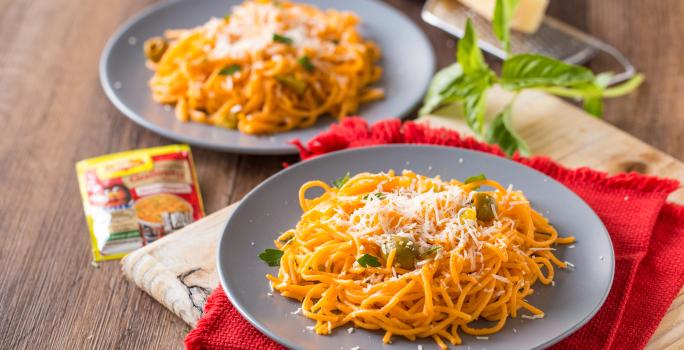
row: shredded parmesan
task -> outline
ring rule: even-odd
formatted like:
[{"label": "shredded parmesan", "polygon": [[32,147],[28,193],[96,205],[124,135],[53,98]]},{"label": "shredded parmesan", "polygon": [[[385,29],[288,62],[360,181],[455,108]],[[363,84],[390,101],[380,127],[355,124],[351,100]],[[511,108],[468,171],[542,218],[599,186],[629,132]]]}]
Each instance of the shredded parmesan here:
[{"label": "shredded parmesan", "polygon": [[539,319],[544,318],[544,314],[540,314],[542,315],[531,315],[533,316],[527,315],[521,315],[522,318],[529,319]]},{"label": "shredded parmesan", "polygon": [[509,279],[505,277],[495,274],[494,274],[491,276],[495,279],[504,283],[510,283]]}]

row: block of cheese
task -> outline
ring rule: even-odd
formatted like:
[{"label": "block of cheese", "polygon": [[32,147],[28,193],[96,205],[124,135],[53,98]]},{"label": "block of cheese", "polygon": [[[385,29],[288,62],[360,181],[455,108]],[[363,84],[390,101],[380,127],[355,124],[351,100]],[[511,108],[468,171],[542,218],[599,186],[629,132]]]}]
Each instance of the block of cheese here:
[{"label": "block of cheese", "polygon": [[[511,21],[511,28],[515,30],[527,33],[534,33],[539,27],[544,17],[548,4],[548,0],[520,0],[517,6],[513,17]],[[493,17],[496,0],[458,0],[462,3],[480,15],[491,21]]]}]

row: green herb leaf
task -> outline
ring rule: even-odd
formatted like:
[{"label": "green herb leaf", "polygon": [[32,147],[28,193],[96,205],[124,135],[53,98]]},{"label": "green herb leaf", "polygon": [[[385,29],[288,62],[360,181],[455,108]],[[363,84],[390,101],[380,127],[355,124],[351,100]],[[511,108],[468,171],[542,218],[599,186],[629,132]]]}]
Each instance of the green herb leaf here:
[{"label": "green herb leaf", "polygon": [[308,56],[304,55],[298,59],[298,64],[302,66],[306,71],[311,72],[315,69],[315,68],[310,59]]},{"label": "green herb leaf", "polygon": [[231,75],[241,70],[241,66],[237,64],[232,64],[221,69],[218,74],[221,75]]},{"label": "green herb leaf", "polygon": [[468,19],[463,37],[458,41],[457,61],[461,66],[465,74],[470,74],[477,71],[484,70],[489,70],[489,68],[485,62],[481,51],[477,44],[478,41],[470,19]]},{"label": "green herb leaf", "polygon": [[230,20],[230,18],[231,14],[229,13],[227,14],[225,14],[224,17],[223,17],[226,22],[229,22]]},{"label": "green herb leaf", "polygon": [[418,115],[424,115],[432,112],[442,106],[456,101],[459,98],[453,94],[444,94],[445,90],[463,75],[463,70],[459,63],[454,63],[438,71],[432,79],[428,90]]},{"label": "green herb leaf", "polygon": [[350,174],[348,171],[344,176],[337,179],[332,182],[332,185],[337,188],[339,189],[340,188],[350,179]]},{"label": "green herb leaf", "polygon": [[381,265],[377,257],[373,256],[369,254],[364,254],[363,256],[357,259],[357,261],[362,267],[366,267],[370,266],[373,267],[377,267],[381,266]]},{"label": "green herb leaf", "polygon": [[282,239],[278,241],[286,245],[287,244],[292,241],[295,237],[293,234],[292,236],[291,236],[286,239],[282,240]]},{"label": "green herb leaf", "polygon": [[481,135],[483,131],[485,119],[486,101],[486,94],[488,89],[492,86],[492,82],[490,72],[482,71],[479,73],[470,75],[465,78],[460,86],[463,95],[462,100],[462,104],[465,118],[468,125],[477,135]]},{"label": "green herb leaf", "polygon": [[528,156],[530,153],[527,143],[521,138],[512,125],[512,106],[509,104],[505,109],[498,114],[492,122],[486,136],[486,141],[490,143],[499,145],[508,155],[513,155],[515,151],[519,151],[521,155]]},{"label": "green herb leaf", "polygon": [[607,88],[603,91],[603,97],[608,98],[617,97],[628,94],[632,92],[642,84],[645,78],[642,74],[637,74],[629,80],[618,85]]},{"label": "green herb leaf", "polygon": [[380,192],[376,192],[378,193],[367,194],[362,197],[362,199],[366,200],[370,198],[374,197],[380,200],[385,199],[385,194]]},{"label": "green herb leaf", "polygon": [[469,127],[478,135],[482,135],[485,118],[486,96],[487,91],[493,84],[493,72],[486,70],[481,70],[460,77],[450,85],[448,89],[444,92],[444,96],[451,96],[456,101],[461,103],[464,116]]},{"label": "green herb leaf", "polygon": [[584,100],[583,105],[584,109],[589,113],[597,117],[601,117],[603,114],[603,99],[601,98],[588,98]]},{"label": "green herb leaf", "polygon": [[272,39],[275,42],[277,42],[289,45],[293,43],[293,40],[290,38],[286,36],[275,33],[274,32]]},{"label": "green herb leaf", "polygon": [[478,181],[487,180],[487,178],[485,174],[481,173],[480,174],[468,177],[464,182],[464,184],[467,184]]},{"label": "green herb leaf", "polygon": [[280,261],[284,253],[283,251],[276,249],[266,249],[261,253],[259,254],[259,258],[265,262],[270,266],[278,266],[280,265]]},{"label": "green herb leaf", "polygon": [[501,42],[504,49],[507,53],[510,52],[510,30],[511,20],[514,14],[516,8],[520,0],[497,0],[493,18],[492,21],[493,31],[496,36]]},{"label": "green herb leaf", "polygon": [[589,84],[582,89],[587,92],[588,96],[584,98],[583,106],[586,111],[591,114],[597,117],[601,117],[603,113],[603,100],[602,96],[603,88],[597,84]]},{"label": "green herb leaf", "polygon": [[306,90],[307,86],[306,82],[298,79],[293,76],[289,75],[278,75],[274,77],[280,82],[289,88],[295,91],[296,93],[301,94]]},{"label": "green herb leaf", "polygon": [[588,69],[584,67],[569,64],[544,56],[533,54],[523,54],[512,56],[506,59],[503,64],[501,79],[501,84],[507,89],[516,91],[525,88],[530,88],[550,86],[559,86],[566,87],[593,82],[595,78],[594,74]]},{"label": "green herb leaf", "polygon": [[432,82],[420,114],[430,113],[439,107],[449,103],[460,102],[462,107],[464,116],[469,127],[479,135],[483,133],[485,119],[486,91],[493,85],[495,76],[484,61],[481,51],[478,46],[472,23],[468,20],[463,38],[459,40],[457,55],[458,64],[454,64],[446,68],[436,75]]},{"label": "green herb leaf", "polygon": [[434,245],[424,251],[418,256],[423,259],[428,257],[434,254],[443,249],[443,247],[442,246]]},{"label": "green herb leaf", "polygon": [[614,74],[610,72],[605,72],[597,75],[595,79],[595,84],[602,88],[606,88],[610,83],[612,79],[614,76]]}]

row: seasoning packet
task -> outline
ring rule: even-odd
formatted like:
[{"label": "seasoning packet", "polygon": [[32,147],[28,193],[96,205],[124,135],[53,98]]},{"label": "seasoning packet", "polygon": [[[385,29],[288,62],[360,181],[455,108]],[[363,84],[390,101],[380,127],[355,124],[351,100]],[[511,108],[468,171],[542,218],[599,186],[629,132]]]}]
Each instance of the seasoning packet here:
[{"label": "seasoning packet", "polygon": [[189,145],[170,145],[160,147],[128,151],[83,160],[75,164],[95,261],[119,259],[134,250],[154,241],[203,217],[204,209]]}]

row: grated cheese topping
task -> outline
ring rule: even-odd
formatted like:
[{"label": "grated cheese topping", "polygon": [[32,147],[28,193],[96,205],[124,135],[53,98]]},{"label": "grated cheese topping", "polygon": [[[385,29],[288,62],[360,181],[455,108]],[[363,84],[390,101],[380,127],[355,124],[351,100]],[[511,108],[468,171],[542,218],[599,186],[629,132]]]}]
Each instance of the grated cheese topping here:
[{"label": "grated cheese topping", "polygon": [[[258,52],[266,52],[274,54],[273,59],[277,60],[278,47],[273,45],[273,34],[281,35],[293,40],[291,45],[304,50],[310,49],[327,55],[335,52],[335,43],[328,40],[323,40],[321,33],[327,32],[330,21],[324,18],[330,15],[322,11],[314,13],[308,12],[301,6],[280,6],[276,3],[262,3],[249,1],[234,7],[228,19],[218,18],[213,18],[198,28],[208,40],[203,49],[208,55],[210,59],[223,60],[227,58],[244,59]],[[347,17],[355,18],[351,12],[340,12],[341,22]],[[189,30],[183,35],[191,35]]]},{"label": "grated cheese topping", "polygon": [[[335,213],[325,222],[355,236],[363,242],[378,245],[381,249],[396,236],[408,239],[407,246],[414,246],[422,254],[435,246],[447,246],[458,251],[465,259],[471,270],[477,270],[478,266],[484,266],[484,248],[489,244],[502,248],[508,247],[511,243],[506,236],[498,234],[504,227],[515,230],[515,222],[508,217],[499,217],[500,209],[493,205],[492,210],[496,217],[492,222],[481,223],[465,214],[473,209],[475,191],[465,192],[458,183],[443,181],[439,177],[429,178],[416,175],[420,181],[414,179],[410,184],[391,191],[385,191],[384,186],[389,180],[379,183],[373,193],[364,197],[363,204],[350,213],[338,208],[330,208],[329,204],[321,203],[315,211]],[[429,262],[449,255],[449,251],[442,249],[418,260],[416,264],[418,268]],[[384,280],[402,278],[394,268],[390,276],[374,275],[364,281],[375,283]],[[521,192],[515,191],[509,186],[510,192],[501,194],[503,198],[517,199]],[[339,201],[353,203],[356,198],[340,196]],[[493,277],[503,283],[511,283],[508,279],[502,276]],[[475,275],[481,275],[485,271],[475,271]],[[413,172],[405,170],[404,174]]]}]

